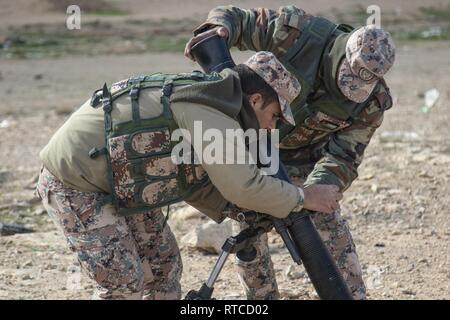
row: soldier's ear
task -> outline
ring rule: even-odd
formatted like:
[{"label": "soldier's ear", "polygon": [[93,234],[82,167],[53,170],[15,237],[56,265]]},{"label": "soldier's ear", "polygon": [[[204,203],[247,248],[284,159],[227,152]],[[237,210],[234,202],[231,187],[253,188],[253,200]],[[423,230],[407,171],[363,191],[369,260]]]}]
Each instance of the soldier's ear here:
[{"label": "soldier's ear", "polygon": [[248,96],[249,103],[250,103],[252,107],[260,108],[262,107],[264,103],[262,95],[259,93],[254,93]]}]

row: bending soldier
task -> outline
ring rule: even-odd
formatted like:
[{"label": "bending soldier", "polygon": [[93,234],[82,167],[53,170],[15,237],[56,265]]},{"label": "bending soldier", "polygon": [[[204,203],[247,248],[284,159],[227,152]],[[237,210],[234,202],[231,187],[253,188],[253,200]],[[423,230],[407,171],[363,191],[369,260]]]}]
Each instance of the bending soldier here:
[{"label": "bending soldier", "polygon": [[[382,123],[384,112],[392,106],[392,99],[383,77],[394,63],[395,49],[390,34],[375,26],[367,26],[355,29],[347,25],[337,25],[326,19],[313,16],[294,6],[280,7],[278,11],[262,8],[247,10],[232,6],[221,6],[210,11],[207,20],[194,31],[194,37],[186,44],[185,55],[192,59],[190,50],[195,43],[213,34],[218,34],[227,39],[229,47],[235,46],[241,50],[268,51],[273,52],[302,85],[302,91],[291,105],[296,126],[292,128],[284,124],[280,124],[280,158],[287,166],[292,180],[299,186],[311,186],[319,184],[337,185],[343,193],[357,177],[357,170],[362,161],[364,151],[375,131]],[[313,215],[314,222],[353,293],[355,299],[365,299],[366,291],[356,250],[347,222],[341,215],[339,210],[330,213],[321,212]],[[264,234],[257,243],[258,255],[253,262],[247,263],[237,260],[238,274],[249,299],[277,299],[279,295],[272,262],[268,252],[267,238]]]}]

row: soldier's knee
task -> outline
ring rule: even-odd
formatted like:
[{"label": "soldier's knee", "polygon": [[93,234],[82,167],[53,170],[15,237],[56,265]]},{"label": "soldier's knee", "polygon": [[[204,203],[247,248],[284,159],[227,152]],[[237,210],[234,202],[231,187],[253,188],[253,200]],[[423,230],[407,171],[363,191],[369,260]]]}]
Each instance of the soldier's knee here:
[{"label": "soldier's knee", "polygon": [[97,283],[98,287],[104,290],[103,299],[111,295],[111,298],[123,296],[124,300],[130,296],[136,296],[141,295],[144,287],[144,274],[141,266],[138,260],[131,261],[127,259],[120,261],[120,257],[117,259],[109,259],[105,256],[104,258],[96,259],[91,258],[81,263],[83,267],[91,278]]},{"label": "soldier's knee", "polygon": [[76,252],[82,268],[89,277],[96,282],[98,287],[102,292],[99,298],[124,299],[130,296],[134,297],[142,293],[144,282],[144,273],[139,256],[130,235],[118,233],[114,226],[109,226],[98,230],[93,230],[69,239],[72,249]]},{"label": "soldier's knee", "polygon": [[156,268],[155,272],[150,272],[144,270],[145,275],[144,292],[143,300],[179,300],[181,297],[181,286],[180,281],[182,273],[183,267],[181,259],[181,255],[175,259],[170,262],[172,263],[167,263]]}]

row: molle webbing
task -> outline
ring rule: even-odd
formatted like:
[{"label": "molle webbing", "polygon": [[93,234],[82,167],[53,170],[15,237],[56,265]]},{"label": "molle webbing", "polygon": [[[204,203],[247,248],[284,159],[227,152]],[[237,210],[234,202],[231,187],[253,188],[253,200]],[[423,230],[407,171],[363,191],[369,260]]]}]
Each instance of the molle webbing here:
[{"label": "molle webbing", "polygon": [[169,79],[164,82],[162,89],[161,102],[163,106],[163,114],[166,119],[171,120],[172,118],[172,113],[170,109],[170,97],[172,93],[174,84],[172,79]]},{"label": "molle webbing", "polygon": [[[308,115],[308,111],[302,108],[309,94],[312,90],[315,82],[323,53],[329,41],[331,36],[337,29],[337,25],[322,17],[314,17],[309,24],[304,27],[299,38],[289,50],[286,54],[279,59],[287,69],[296,76],[301,85],[301,93],[293,102],[291,106],[295,122],[297,123]],[[285,136],[293,128],[289,126],[285,125],[280,128],[281,137]]]},{"label": "molle webbing", "polygon": [[[327,51],[331,47],[335,39],[340,35],[351,31],[353,27],[343,24],[337,25],[322,17],[315,17],[301,30],[301,35],[285,55],[280,58],[280,59],[290,72],[294,74],[301,84],[302,88],[300,95],[291,103],[292,112],[296,123],[296,127],[304,125],[305,121],[315,118],[318,113],[327,114],[340,106],[332,105],[323,105],[319,106],[320,102],[313,106],[308,99],[315,94],[316,90],[322,85],[319,79],[319,71]],[[295,134],[295,128],[285,124],[280,124],[280,139],[289,138],[290,134]],[[347,120],[341,118],[338,120]]]},{"label": "molle webbing", "polygon": [[137,83],[132,84],[132,86],[129,94],[130,96],[132,107],[132,114],[133,124],[137,126],[141,125],[140,124],[140,118],[139,101],[140,85],[140,81],[135,82]]},{"label": "molle webbing", "polygon": [[[185,164],[176,165],[172,162],[171,151],[176,142],[171,141],[171,134],[177,127],[170,108],[170,98],[174,87],[188,85],[203,81],[213,81],[221,79],[221,75],[215,74],[206,75],[200,72],[193,72],[175,75],[153,74],[155,75],[134,77],[117,83],[111,86],[111,92],[105,84],[102,90],[94,93],[91,104],[94,108],[98,107],[101,101],[104,111],[105,129],[105,142],[106,148],[101,149],[93,148],[89,153],[90,157],[94,158],[101,154],[105,154],[108,165],[108,177],[112,192],[109,198],[121,215],[140,213],[181,201],[208,181],[207,175],[199,165]],[[139,100],[142,90],[148,88],[161,88],[161,102],[163,109],[162,115],[152,118],[141,118]],[[113,106],[113,101],[124,94],[129,94],[131,102],[131,121],[115,123],[112,116]]]},{"label": "molle webbing", "polygon": [[109,91],[107,87],[106,82],[103,87],[102,97],[102,101],[103,109],[105,117],[105,132],[109,133],[112,129],[112,120],[111,116],[112,108],[112,99]]}]

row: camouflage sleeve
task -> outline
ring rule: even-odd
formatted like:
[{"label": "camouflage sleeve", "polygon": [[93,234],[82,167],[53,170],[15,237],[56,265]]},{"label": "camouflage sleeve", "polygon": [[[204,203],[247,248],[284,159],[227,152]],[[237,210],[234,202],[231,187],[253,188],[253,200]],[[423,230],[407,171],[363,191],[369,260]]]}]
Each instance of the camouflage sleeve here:
[{"label": "camouflage sleeve", "polygon": [[229,47],[235,46],[242,50],[265,51],[271,51],[277,56],[283,55],[298,37],[303,26],[310,20],[311,16],[295,6],[284,6],[279,8],[278,12],[270,9],[263,8],[247,9],[243,9],[233,6],[220,6],[210,11],[206,21],[194,30],[194,35],[202,32],[214,26],[221,25],[228,29],[229,33],[228,43]]},{"label": "camouflage sleeve", "polygon": [[315,184],[333,184],[339,186],[341,191],[345,191],[358,176],[357,169],[362,161],[364,152],[372,137],[377,128],[382,124],[384,110],[381,108],[377,99],[373,99],[365,109],[360,114],[358,118],[353,121],[352,125],[334,134],[326,145],[324,155],[316,164],[313,170],[307,178],[304,186]]}]

